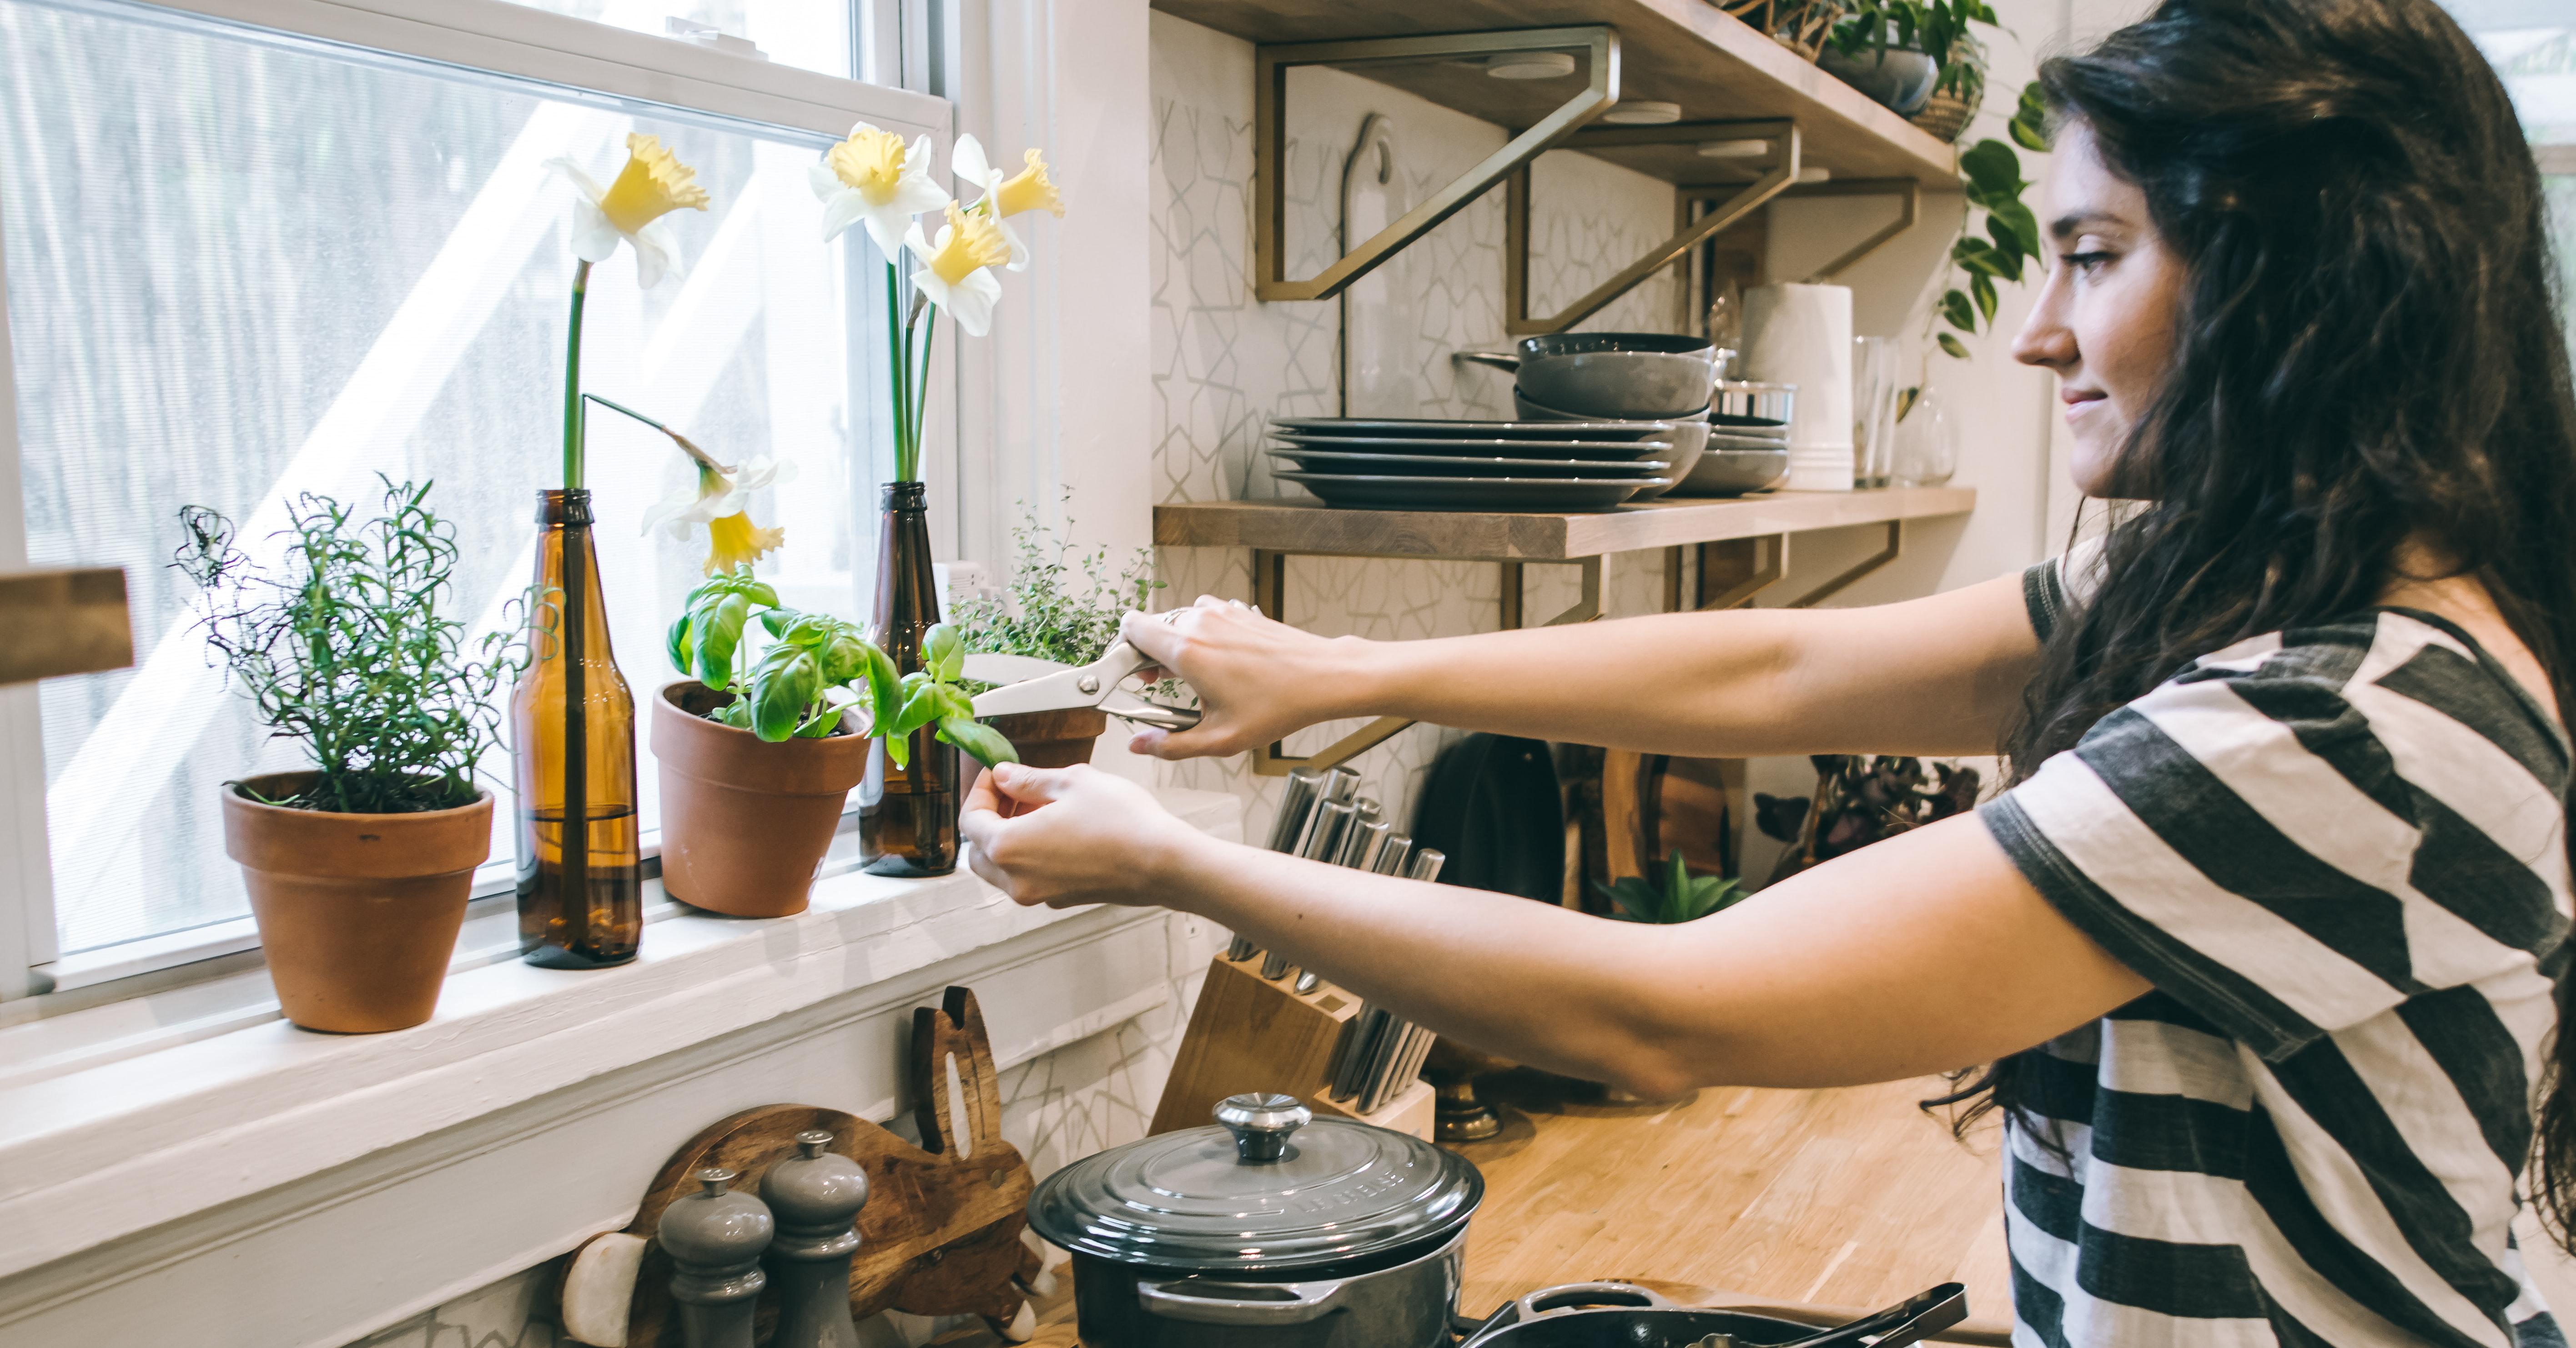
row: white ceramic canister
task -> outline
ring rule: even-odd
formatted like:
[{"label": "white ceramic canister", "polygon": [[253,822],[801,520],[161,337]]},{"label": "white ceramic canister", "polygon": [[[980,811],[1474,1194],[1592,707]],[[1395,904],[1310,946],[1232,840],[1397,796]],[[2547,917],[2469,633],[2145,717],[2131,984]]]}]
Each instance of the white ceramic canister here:
[{"label": "white ceramic canister", "polygon": [[1791,424],[1788,479],[1781,485],[1790,490],[1850,490],[1854,485],[1852,296],[1847,286],[1778,283],[1745,291],[1745,361],[1750,379],[1795,384],[1799,389]]}]

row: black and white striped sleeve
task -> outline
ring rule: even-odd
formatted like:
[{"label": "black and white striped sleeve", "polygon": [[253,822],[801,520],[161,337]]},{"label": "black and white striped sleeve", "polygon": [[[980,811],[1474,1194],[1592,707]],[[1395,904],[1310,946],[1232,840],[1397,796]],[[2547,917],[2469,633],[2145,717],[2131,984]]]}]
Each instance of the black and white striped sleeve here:
[{"label": "black and white striped sleeve", "polygon": [[2273,1061],[2423,993],[2528,966],[2551,912],[2547,896],[2494,893],[2489,883],[2454,885],[2448,867],[2418,867],[2442,803],[2406,780],[2337,675],[2301,661],[2266,664],[2261,658],[2188,672],[2105,718],[2076,746],[1982,809],[1983,819],[2015,864],[2057,910],[2152,984]]}]

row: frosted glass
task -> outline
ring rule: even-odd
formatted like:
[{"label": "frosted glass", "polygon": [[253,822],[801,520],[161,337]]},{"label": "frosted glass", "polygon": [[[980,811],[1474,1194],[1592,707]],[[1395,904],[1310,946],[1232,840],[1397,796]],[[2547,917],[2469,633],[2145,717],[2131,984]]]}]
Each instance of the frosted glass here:
[{"label": "frosted glass", "polygon": [[767,58],[779,63],[844,78],[852,78],[851,4],[844,0],[517,0],[531,7],[657,35],[666,34],[666,17],[678,17],[754,43]]},{"label": "frosted glass", "polygon": [[[823,246],[804,172],[821,144],[548,99],[542,90],[0,0],[0,202],[32,561],[125,566],[136,626],[136,669],[46,682],[41,691],[58,935],[66,953],[222,920],[247,911],[236,870],[223,854],[217,798],[223,780],[300,763],[295,746],[269,741],[189,632],[192,587],[168,567],[183,503],[216,506],[256,545],[295,492],[373,501],[376,473],[437,482],[431,500],[463,540],[454,611],[488,629],[529,577],[535,492],[558,474],[562,344],[569,279],[569,188],[542,165],[565,154],[609,179],[630,129],[658,134],[698,171],[713,207],[673,216],[687,276],[641,293],[628,252],[594,271],[586,355],[587,387],[668,420],[727,462],[773,452],[800,464],[801,477],[754,504],[755,517],[787,525],[789,546],[763,568],[795,604],[857,616],[875,546],[868,449],[873,395],[854,396],[853,279],[880,274],[861,230]],[[616,651],[640,702],[670,676],[659,636],[697,572],[696,546],[638,531],[643,510],[688,475],[679,455],[656,433],[595,411],[589,458]],[[506,771],[489,772],[499,803],[494,860],[511,858]],[[656,819],[650,756],[640,761],[646,828]]]}]

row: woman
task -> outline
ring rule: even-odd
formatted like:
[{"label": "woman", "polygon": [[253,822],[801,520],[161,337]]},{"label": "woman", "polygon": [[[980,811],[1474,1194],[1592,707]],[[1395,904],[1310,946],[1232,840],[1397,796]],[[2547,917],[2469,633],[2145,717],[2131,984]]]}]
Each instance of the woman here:
[{"label": "woman", "polygon": [[1527,736],[1701,755],[2007,752],[2014,784],[1986,806],[1805,871],[1702,923],[1658,929],[1339,869],[1206,839],[1166,817],[1138,787],[1086,770],[988,772],[964,820],[980,871],[1024,903],[1155,903],[1203,914],[1439,1031],[1528,1062],[1663,1096],[1708,1083],[1830,1087],[1996,1063],[1980,1084],[2008,1113],[2007,1211],[2019,1341],[2036,1344],[2559,1344],[2508,1234],[2523,1173],[2544,1215],[2564,1215],[2576,1174],[2568,1040],[2555,1040],[2569,914],[2564,707],[2576,668],[2576,423],[2533,162],[2497,78],[2431,0],[2168,0],[2148,19],[2041,73],[2059,123],[2046,228],[2057,255],[2015,354],[2057,374],[2086,494],[2130,503],[2097,551],[1941,596],[1864,611],[1735,611],[1395,644],[1313,638],[1214,600],[1128,629],[1135,643],[1196,686],[1208,713],[1195,731],[1139,738],[1161,757],[1235,752],[1321,720],[1379,712]]}]

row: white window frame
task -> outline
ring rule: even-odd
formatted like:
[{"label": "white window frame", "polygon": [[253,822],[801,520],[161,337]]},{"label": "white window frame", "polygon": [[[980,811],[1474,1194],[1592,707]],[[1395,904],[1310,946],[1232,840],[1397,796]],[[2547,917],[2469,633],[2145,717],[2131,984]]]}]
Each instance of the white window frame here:
[{"label": "white window frame", "polygon": [[[853,70],[913,88],[853,80],[495,0],[40,0],[147,22],[172,23],[363,60],[370,55],[543,84],[551,96],[579,101],[589,97],[713,117],[828,143],[862,120],[933,140],[938,163],[945,163],[956,120],[948,101],[917,90],[946,84],[926,61],[933,0],[850,0]],[[180,966],[196,964],[211,973],[235,967],[206,963],[256,949],[256,929],[248,917],[62,957],[58,955],[37,689],[26,685],[0,688],[0,831],[13,864],[0,865],[0,1001],[42,996],[70,1008],[162,986]],[[988,386],[988,356],[950,341],[935,350],[922,466],[934,500],[958,501],[958,389],[962,379]],[[0,566],[23,565],[27,559],[14,376],[6,322],[0,322]],[[955,556],[961,515],[954,509],[933,514],[934,550]],[[861,320],[857,337],[870,368],[883,368],[883,323]],[[478,889],[477,915],[509,905],[507,890],[488,884]],[[0,320],[6,313],[6,268],[0,268]],[[887,462],[867,466],[878,480],[890,475]]]}]

